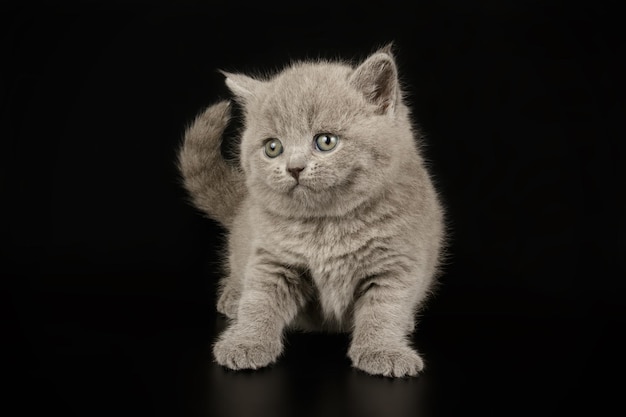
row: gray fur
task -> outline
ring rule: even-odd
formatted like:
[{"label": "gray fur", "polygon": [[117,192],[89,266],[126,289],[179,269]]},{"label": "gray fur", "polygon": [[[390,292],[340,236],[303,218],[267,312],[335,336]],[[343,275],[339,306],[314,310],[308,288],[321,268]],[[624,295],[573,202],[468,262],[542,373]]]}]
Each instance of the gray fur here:
[{"label": "gray fur", "polygon": [[179,167],[182,173],[185,187],[188,191],[195,206],[226,227],[230,227],[235,216],[235,210],[243,201],[246,191],[243,185],[244,179],[241,171],[225,162],[221,156],[221,137],[229,119],[229,102],[222,102],[208,108],[200,115],[196,119],[186,131],[184,144],[181,148],[179,154]]},{"label": "gray fur", "polygon": [[[294,64],[266,81],[242,75],[225,73],[228,87],[244,108],[245,120],[240,149],[240,167],[225,164],[219,152],[221,135],[229,116],[228,102],[221,102],[207,109],[188,130],[179,157],[185,184],[196,206],[228,228],[228,275],[222,279],[217,310],[233,320],[213,346],[216,362],[231,369],[256,369],[275,362],[283,350],[282,337],[286,328],[352,332],[349,354],[354,366],[369,373],[398,377],[418,374],[424,363],[409,341],[418,309],[433,286],[443,239],[443,213],[418,148],[408,108],[404,105],[395,62],[388,48],[375,53],[358,66],[329,62],[304,62]],[[312,143],[317,133],[338,134],[339,142],[334,150],[322,153]],[[263,154],[266,138],[280,138],[285,152],[273,159]],[[297,180],[288,169],[303,168]]]}]

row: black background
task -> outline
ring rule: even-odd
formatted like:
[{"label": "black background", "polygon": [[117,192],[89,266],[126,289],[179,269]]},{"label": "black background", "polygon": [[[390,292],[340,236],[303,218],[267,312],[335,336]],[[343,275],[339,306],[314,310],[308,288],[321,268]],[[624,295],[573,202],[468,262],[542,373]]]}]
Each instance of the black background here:
[{"label": "black background", "polygon": [[[623,330],[624,248],[624,138],[623,54],[617,10],[602,2],[478,1],[443,1],[405,6],[391,2],[353,4],[309,2],[299,5],[229,2],[92,2],[0,7],[2,40],[1,99],[2,274],[6,295],[5,369],[11,386],[9,396],[25,416],[43,410],[79,416],[106,415],[433,415],[565,415],[573,411],[608,410],[621,389],[617,341]],[[272,368],[255,373],[230,373],[211,363],[210,344],[225,323],[213,310],[222,230],[187,204],[174,161],[186,125],[203,107],[229,95],[217,69],[253,73],[273,71],[297,59],[324,57],[358,60],[393,40],[406,95],[428,144],[424,150],[447,210],[451,235],[448,258],[439,290],[422,314],[415,341],[428,362],[426,372],[417,379],[392,381],[353,371],[346,357],[347,336],[289,334],[285,356]]]}]

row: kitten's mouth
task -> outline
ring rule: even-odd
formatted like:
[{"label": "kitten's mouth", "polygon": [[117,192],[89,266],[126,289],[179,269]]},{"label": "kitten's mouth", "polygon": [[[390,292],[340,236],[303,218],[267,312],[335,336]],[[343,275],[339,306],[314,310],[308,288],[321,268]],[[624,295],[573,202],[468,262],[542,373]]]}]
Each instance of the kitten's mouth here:
[{"label": "kitten's mouth", "polygon": [[289,196],[293,196],[294,194],[299,193],[298,194],[306,191],[310,191],[311,189],[305,185],[300,182],[297,182],[289,189],[287,193]]},{"label": "kitten's mouth", "polygon": [[306,187],[299,182],[297,182],[292,186],[291,187],[288,192],[291,193],[292,193],[297,189],[302,189]]}]

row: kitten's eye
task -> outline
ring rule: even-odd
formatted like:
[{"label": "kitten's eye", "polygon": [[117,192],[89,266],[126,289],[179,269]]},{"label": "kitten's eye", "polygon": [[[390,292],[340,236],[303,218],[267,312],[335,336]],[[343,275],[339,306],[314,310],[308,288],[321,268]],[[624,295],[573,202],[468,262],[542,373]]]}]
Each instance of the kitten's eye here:
[{"label": "kitten's eye", "polygon": [[264,148],[265,149],[265,153],[268,157],[273,158],[274,158],[280,155],[283,151],[283,147],[281,141],[277,139],[273,138],[266,141]]},{"label": "kitten's eye", "polygon": [[339,138],[335,135],[328,133],[323,133],[315,135],[314,141],[315,139],[315,144],[318,150],[323,151],[329,151],[335,148],[338,142]]}]

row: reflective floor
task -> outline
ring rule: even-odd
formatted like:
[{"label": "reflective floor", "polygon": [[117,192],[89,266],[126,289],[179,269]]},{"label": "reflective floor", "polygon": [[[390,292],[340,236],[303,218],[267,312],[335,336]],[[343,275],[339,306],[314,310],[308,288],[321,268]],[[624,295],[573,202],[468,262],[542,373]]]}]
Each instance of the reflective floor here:
[{"label": "reflective floor", "polygon": [[609,404],[611,389],[597,371],[603,363],[605,328],[587,320],[573,317],[535,317],[476,312],[471,314],[426,310],[414,340],[426,360],[427,369],[417,378],[396,380],[370,376],[351,368],[346,355],[349,339],[343,335],[313,334],[288,334],[284,355],[275,366],[255,372],[231,372],[211,362],[210,346],[216,335],[226,324],[224,319],[213,315],[211,306],[197,301],[140,296],[75,295],[42,293],[13,299],[24,339],[22,360],[18,364],[14,398],[27,416],[35,412],[58,410],[67,416],[132,415],[207,416],[345,416],[567,415],[573,411],[600,410]]}]

